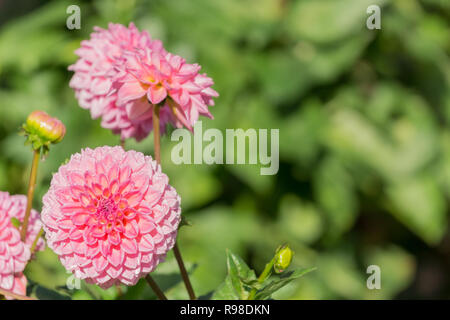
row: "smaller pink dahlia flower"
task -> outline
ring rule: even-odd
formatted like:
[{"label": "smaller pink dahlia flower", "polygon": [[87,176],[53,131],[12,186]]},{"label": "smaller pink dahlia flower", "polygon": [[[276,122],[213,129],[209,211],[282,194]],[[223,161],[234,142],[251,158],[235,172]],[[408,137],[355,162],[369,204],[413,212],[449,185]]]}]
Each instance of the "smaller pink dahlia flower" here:
[{"label": "smaller pink dahlia flower", "polygon": [[166,254],[174,245],[180,218],[180,198],[173,187],[168,184],[168,177],[161,172],[161,168],[151,157],[135,151],[125,151],[120,147],[105,146],[94,149],[85,149],[71,157],[70,161],[61,167],[53,177],[49,191],[44,197],[42,215],[48,246],[57,254],[66,269],[73,272],[76,277],[99,285],[103,288],[107,288],[116,283],[123,283],[127,285],[133,285],[142,277],[153,271],[158,264],[164,260]]},{"label": "smaller pink dahlia flower", "polygon": [[210,87],[214,84],[212,79],[203,74],[198,73],[201,68],[198,64],[189,64],[181,57],[162,51],[156,51],[146,48],[144,50],[125,54],[123,58],[124,62],[118,68],[122,71],[117,75],[115,85],[118,89],[118,104],[128,104],[127,110],[129,117],[140,116],[144,114],[150,114],[154,105],[161,105],[161,129],[164,133],[166,123],[171,123],[176,127],[187,127],[190,131],[200,115],[213,118],[207,106],[214,106],[213,97],[217,97],[218,93]]},{"label": "smaller pink dahlia flower", "polygon": [[[39,213],[34,210],[31,211],[25,243],[21,241],[20,231],[12,222],[13,217],[22,222],[24,218],[27,200],[25,196],[21,195],[10,195],[6,192],[0,192],[0,288],[19,294],[25,295],[26,291],[26,279],[22,272],[30,258],[30,249],[42,226],[42,224],[39,219]],[[36,250],[42,250],[45,244],[43,239],[39,239],[37,243]]]},{"label": "smaller pink dahlia flower", "polygon": [[75,64],[69,66],[69,70],[75,71],[69,85],[75,90],[75,95],[81,107],[90,110],[92,119],[101,118],[101,124],[105,129],[110,129],[116,134],[120,134],[123,140],[134,136],[138,141],[148,135],[151,125],[151,121],[148,116],[130,118],[127,113],[125,105],[116,105],[117,95],[113,87],[113,79],[118,72],[116,66],[120,64],[120,60],[125,52],[138,50],[140,48],[150,48],[158,51],[163,49],[160,41],[152,39],[146,31],[139,32],[132,22],[128,28],[122,25],[109,23],[108,29],[95,27],[90,39],[81,42],[81,47],[74,52],[80,57]]},{"label": "smaller pink dahlia flower", "polygon": [[200,66],[196,64],[189,64],[183,59],[166,51],[159,40],[152,40],[147,32],[138,30],[132,22],[128,28],[119,24],[109,24],[107,30],[95,27],[90,39],[82,42],[80,48],[74,51],[80,58],[68,69],[75,72],[69,84],[73,89],[81,107],[90,110],[93,118],[102,118],[101,125],[116,134],[120,134],[122,139],[134,137],[138,141],[146,137],[152,129],[152,107],[157,104],[161,105],[160,117],[161,131],[164,132],[167,123],[171,123],[178,128],[184,126],[190,129],[197,120],[199,115],[213,118],[207,107],[214,105],[213,97],[218,97],[217,92],[212,89],[213,81],[204,74],[199,74]]}]

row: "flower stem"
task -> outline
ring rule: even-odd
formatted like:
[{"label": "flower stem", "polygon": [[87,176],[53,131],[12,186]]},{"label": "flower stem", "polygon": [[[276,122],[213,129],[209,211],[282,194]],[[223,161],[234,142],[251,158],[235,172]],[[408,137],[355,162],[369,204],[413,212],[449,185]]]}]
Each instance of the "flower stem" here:
[{"label": "flower stem", "polygon": [[[191,300],[197,300],[187,272],[180,251],[176,242],[173,248],[176,260],[180,270],[181,275],[188,293]],[[159,106],[155,105],[153,107],[153,112],[152,117],[153,121],[154,141],[154,150],[155,158],[158,164],[161,164],[160,147],[160,123],[159,110]]]},{"label": "flower stem", "polygon": [[[270,275],[272,271],[276,258],[276,256],[274,256],[270,262],[266,264],[266,265],[263,271],[260,275],[258,279],[258,283],[263,283]],[[257,292],[256,288],[253,288],[250,293],[248,299],[249,300],[254,300]]]},{"label": "flower stem", "polygon": [[154,292],[160,301],[161,300],[168,300],[167,298],[152,277],[151,277],[149,273],[145,278],[147,282]]},{"label": "flower stem", "polygon": [[120,298],[122,297],[123,293],[122,288],[120,284],[116,284],[115,286],[116,288],[117,298],[121,299]]},{"label": "flower stem", "polygon": [[36,150],[34,150],[34,152],[31,171],[30,175],[29,182],[27,197],[27,205],[24,219],[23,224],[21,230],[21,241],[25,241],[27,233],[28,224],[32,206],[33,197],[35,189],[37,173],[38,164],[39,162],[40,153],[40,149]]},{"label": "flower stem", "polygon": [[160,163],[161,165],[160,148],[160,123],[159,106],[155,105],[153,105],[152,116],[153,123],[154,141],[154,151],[155,159],[159,165]]},{"label": "flower stem", "polygon": [[31,248],[30,249],[31,255],[35,252],[37,244],[39,240],[43,234],[44,231],[43,228],[41,228],[33,243],[32,244]]},{"label": "flower stem", "polygon": [[0,289],[0,295],[7,296],[11,297],[17,300],[35,300],[37,299],[33,298],[27,296],[16,294],[12,292],[6,290]]},{"label": "flower stem", "polygon": [[196,300],[196,297],[187,272],[180,252],[177,244],[176,242],[173,249],[174,251],[175,257],[179,267],[181,275],[185,284],[185,286],[188,292],[189,296],[191,300]]}]

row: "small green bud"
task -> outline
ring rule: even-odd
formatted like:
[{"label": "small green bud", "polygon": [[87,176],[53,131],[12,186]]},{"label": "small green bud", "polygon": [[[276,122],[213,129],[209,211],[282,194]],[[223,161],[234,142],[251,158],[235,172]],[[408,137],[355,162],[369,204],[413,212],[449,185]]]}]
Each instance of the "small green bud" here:
[{"label": "small green bud", "polygon": [[31,144],[32,148],[37,151],[42,149],[44,157],[49,149],[50,144],[55,144],[59,142],[64,138],[66,131],[64,124],[59,119],[51,117],[46,113],[42,111],[33,111],[28,117],[25,124],[23,126],[22,134],[26,136],[27,138],[26,144]]},{"label": "small green bud", "polygon": [[26,126],[28,130],[32,133],[36,134],[45,141],[43,142],[49,141],[53,143],[57,143],[61,141],[66,133],[66,129],[62,122],[59,119],[51,117],[46,113],[42,111],[33,111],[28,117],[26,122]]},{"label": "small green bud", "polygon": [[290,249],[288,245],[285,245],[278,250],[275,258],[274,269],[276,273],[281,273],[287,269],[291,263],[294,252]]}]

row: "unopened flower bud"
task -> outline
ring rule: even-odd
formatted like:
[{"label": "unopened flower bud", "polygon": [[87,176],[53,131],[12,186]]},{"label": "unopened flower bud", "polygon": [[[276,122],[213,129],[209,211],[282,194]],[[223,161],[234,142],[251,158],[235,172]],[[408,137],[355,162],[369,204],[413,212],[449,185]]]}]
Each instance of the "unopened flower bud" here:
[{"label": "unopened flower bud", "polygon": [[290,249],[288,245],[284,246],[278,250],[275,258],[274,269],[276,273],[281,273],[287,269],[291,263],[293,254],[294,254],[292,250]]},{"label": "unopened flower bud", "polygon": [[59,119],[53,118],[46,113],[42,111],[33,111],[28,117],[26,123],[25,129],[28,134],[34,134],[42,139],[42,144],[49,142],[53,143],[57,143],[61,141],[66,133],[66,129],[62,122]]}]

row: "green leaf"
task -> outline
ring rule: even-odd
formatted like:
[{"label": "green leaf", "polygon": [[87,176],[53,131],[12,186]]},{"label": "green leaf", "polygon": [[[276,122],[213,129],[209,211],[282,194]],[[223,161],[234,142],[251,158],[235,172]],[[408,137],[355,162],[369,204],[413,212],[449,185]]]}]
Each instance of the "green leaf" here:
[{"label": "green leaf", "polygon": [[220,286],[214,294],[212,299],[227,299],[244,300],[247,298],[251,288],[248,284],[256,281],[256,276],[254,271],[250,269],[246,263],[238,256],[227,250],[227,264],[228,274],[226,278],[224,283]]},{"label": "green leaf", "polygon": [[212,297],[213,300],[239,300],[239,296],[236,291],[235,291],[231,282],[231,279],[228,275],[225,280],[218,288],[214,293]]},{"label": "green leaf", "polygon": [[329,225],[327,232],[328,237],[335,240],[340,235],[350,229],[353,225],[357,216],[357,202],[354,190],[354,183],[351,177],[345,169],[341,162],[337,158],[329,157],[322,161],[317,171],[314,182],[315,184],[315,192],[318,203],[323,211]]},{"label": "green leaf", "polygon": [[33,294],[40,300],[71,300],[71,298],[56,291],[42,286],[30,280],[30,283],[27,289],[27,295],[29,295]]},{"label": "green leaf", "polygon": [[306,268],[298,269],[294,271],[287,272],[279,276],[275,277],[272,277],[276,279],[276,280],[270,282],[262,289],[256,294],[255,299],[258,300],[264,300],[270,298],[271,295],[288,284],[293,280],[297,279],[310,272],[316,270],[314,266],[313,268]]},{"label": "green leaf", "polygon": [[431,245],[436,245],[441,240],[445,233],[447,228],[447,221],[445,201],[445,197],[441,192],[438,185],[431,175],[423,175],[412,178],[393,184],[386,188],[387,192],[388,202],[387,206],[394,216],[425,241]]},{"label": "green leaf", "polygon": [[13,217],[12,216],[11,221],[12,224],[15,228],[20,229],[21,225],[21,223],[17,218]]},{"label": "green leaf", "polygon": [[256,280],[256,276],[254,271],[250,269],[244,261],[238,256],[232,253],[231,251],[227,250],[227,260],[228,276],[230,277],[231,283],[234,289],[239,295],[241,299],[246,299],[248,295],[248,288],[242,280],[246,281],[247,280]]}]

